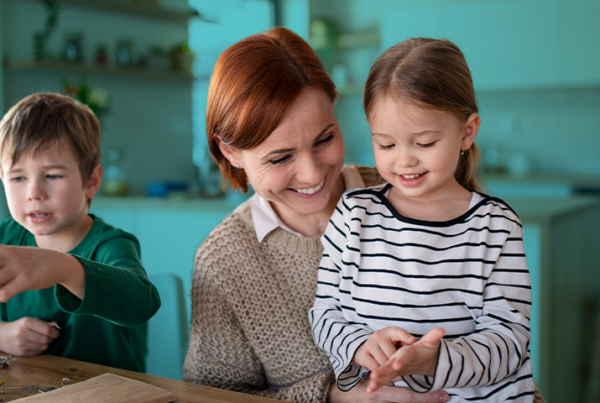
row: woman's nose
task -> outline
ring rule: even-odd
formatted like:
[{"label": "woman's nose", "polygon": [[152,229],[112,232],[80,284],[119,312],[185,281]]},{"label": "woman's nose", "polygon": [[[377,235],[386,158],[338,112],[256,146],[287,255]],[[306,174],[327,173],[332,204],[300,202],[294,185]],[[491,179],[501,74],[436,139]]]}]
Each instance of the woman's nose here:
[{"label": "woman's nose", "polygon": [[297,181],[303,184],[312,185],[316,185],[321,182],[323,178],[323,174],[319,160],[313,155],[309,155],[301,158],[298,167],[296,178]]}]

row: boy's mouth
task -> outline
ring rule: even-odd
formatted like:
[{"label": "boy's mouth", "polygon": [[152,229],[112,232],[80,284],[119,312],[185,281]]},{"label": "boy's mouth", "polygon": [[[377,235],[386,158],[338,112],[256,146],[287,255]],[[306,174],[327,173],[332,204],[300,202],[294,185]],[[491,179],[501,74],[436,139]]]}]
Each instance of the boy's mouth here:
[{"label": "boy's mouth", "polygon": [[52,213],[47,213],[39,211],[33,211],[27,214],[32,223],[42,223],[50,219],[53,215]]}]

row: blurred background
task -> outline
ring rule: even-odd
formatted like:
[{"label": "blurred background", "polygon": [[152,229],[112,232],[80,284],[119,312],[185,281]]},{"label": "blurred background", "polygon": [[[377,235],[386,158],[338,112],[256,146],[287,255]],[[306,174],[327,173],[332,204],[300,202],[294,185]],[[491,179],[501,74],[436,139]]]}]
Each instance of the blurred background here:
[{"label": "blurred background", "polygon": [[[591,0],[130,0],[0,0],[0,110],[3,114],[23,96],[42,91],[67,93],[90,105],[101,121],[104,176],[102,192],[94,201],[91,210],[112,224],[135,234],[141,242],[143,263],[151,276],[170,272],[183,280],[184,318],[190,318],[190,283],[195,250],[213,227],[249,196],[220,190],[220,176],[206,148],[205,115],[207,90],[213,66],[221,52],[239,39],[278,25],[292,29],[312,45],[341,93],[335,110],[346,141],[346,162],[373,166],[370,134],[361,105],[363,86],[371,66],[384,49],[409,37],[422,36],[451,39],[462,49],[473,74],[482,121],[477,141],[482,150],[482,167],[489,193],[507,200],[522,218],[534,300],[531,322],[534,375],[548,402],[600,401],[600,253],[600,24],[600,2]],[[0,212],[3,219],[9,216],[3,199]],[[176,371],[165,376],[181,377]]]}]

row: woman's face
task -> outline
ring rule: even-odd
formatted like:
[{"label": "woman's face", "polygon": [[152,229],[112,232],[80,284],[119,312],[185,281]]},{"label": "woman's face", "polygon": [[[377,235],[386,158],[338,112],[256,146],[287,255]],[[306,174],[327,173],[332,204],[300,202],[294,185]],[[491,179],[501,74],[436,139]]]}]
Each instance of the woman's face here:
[{"label": "woman's face", "polygon": [[318,213],[328,205],[343,164],[345,150],[342,136],[334,114],[333,104],[322,90],[308,89],[303,91],[292,105],[275,130],[258,146],[250,150],[237,151],[235,156],[240,167],[244,169],[254,190],[260,195],[271,202],[276,211],[281,215],[292,213],[306,215]]}]

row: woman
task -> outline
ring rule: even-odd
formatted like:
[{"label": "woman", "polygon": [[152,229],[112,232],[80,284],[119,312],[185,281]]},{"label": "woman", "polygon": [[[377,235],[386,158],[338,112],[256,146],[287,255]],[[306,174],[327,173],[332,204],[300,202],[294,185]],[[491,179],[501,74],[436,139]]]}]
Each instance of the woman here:
[{"label": "woman", "polygon": [[385,387],[373,394],[366,395],[366,382],[362,382],[350,392],[339,392],[327,356],[313,343],[307,315],[315,297],[318,265],[323,250],[320,239],[343,190],[377,184],[382,180],[373,168],[343,168],[344,148],[342,136],[334,115],[333,104],[337,96],[334,86],[315,54],[299,36],[284,28],[275,28],[265,33],[249,37],[228,48],[218,60],[210,84],[207,112],[207,133],[211,152],[233,188],[247,191],[249,182],[257,193],[217,226],[199,248],[196,256],[192,294],[192,329],[189,349],[183,370],[186,381],[294,402],[375,402],[448,401],[448,396],[443,390],[420,396],[405,388]]}]

